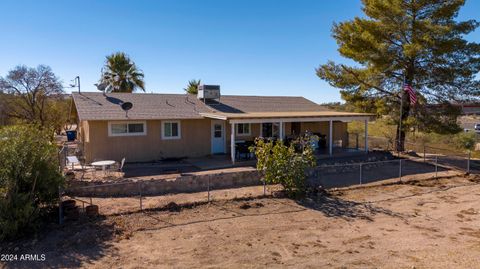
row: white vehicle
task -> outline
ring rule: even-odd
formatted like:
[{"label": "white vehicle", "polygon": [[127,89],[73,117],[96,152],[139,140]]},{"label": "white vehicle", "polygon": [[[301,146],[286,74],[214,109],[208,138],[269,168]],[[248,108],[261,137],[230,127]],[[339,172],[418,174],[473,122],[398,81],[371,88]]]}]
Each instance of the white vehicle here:
[{"label": "white vehicle", "polygon": [[478,124],[475,124],[474,128],[476,132],[479,132],[480,130],[480,123],[476,123]]}]

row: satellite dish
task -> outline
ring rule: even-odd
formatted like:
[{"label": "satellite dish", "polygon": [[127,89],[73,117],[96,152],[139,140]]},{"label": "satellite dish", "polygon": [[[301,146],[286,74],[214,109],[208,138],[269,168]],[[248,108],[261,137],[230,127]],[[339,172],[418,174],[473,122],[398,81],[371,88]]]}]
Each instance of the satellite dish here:
[{"label": "satellite dish", "polygon": [[101,84],[94,84],[97,88],[97,90],[104,92],[105,92],[106,88],[107,88],[107,84],[103,83],[99,83]]},{"label": "satellite dish", "polygon": [[127,119],[128,117],[128,112],[131,108],[132,110],[133,104],[130,102],[125,102],[121,104],[121,108],[125,111],[126,115]]},{"label": "satellite dish", "polygon": [[133,106],[134,105],[130,102],[124,102],[121,106],[121,108],[125,111],[126,111],[130,110]]}]

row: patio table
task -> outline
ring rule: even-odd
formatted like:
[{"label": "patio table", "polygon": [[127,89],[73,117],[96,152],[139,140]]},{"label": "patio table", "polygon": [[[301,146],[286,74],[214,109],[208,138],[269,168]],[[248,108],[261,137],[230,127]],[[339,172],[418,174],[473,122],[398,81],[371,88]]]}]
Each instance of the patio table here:
[{"label": "patio table", "polygon": [[102,167],[102,170],[105,176],[106,168],[107,166],[114,165],[116,162],[112,160],[103,160],[105,161],[100,161],[92,162],[91,165],[97,167]]}]

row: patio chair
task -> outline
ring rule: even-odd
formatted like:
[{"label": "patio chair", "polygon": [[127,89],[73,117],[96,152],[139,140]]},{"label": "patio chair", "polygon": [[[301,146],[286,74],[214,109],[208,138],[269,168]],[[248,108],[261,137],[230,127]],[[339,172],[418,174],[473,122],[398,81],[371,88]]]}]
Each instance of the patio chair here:
[{"label": "patio chair", "polygon": [[117,170],[119,172],[123,172],[123,168],[125,163],[126,158],[124,157],[121,161],[119,166]]},{"label": "patio chair", "polygon": [[75,164],[80,164],[80,162],[77,157],[78,156],[67,156],[66,160],[67,162],[67,166],[70,166],[71,164],[71,170],[74,171],[75,167],[74,168]]},{"label": "patio chair", "polygon": [[237,155],[239,159],[242,157],[243,154],[245,160],[250,158],[250,153],[249,146],[245,143],[240,143],[236,145],[237,149],[236,150]]},{"label": "patio chair", "polygon": [[72,165],[72,171],[74,171],[75,169],[74,165],[76,164],[80,165],[80,168],[78,169],[77,170],[82,172],[81,180],[82,179],[83,179],[85,175],[85,174],[88,170],[92,170],[92,167],[84,165],[86,164],[80,160],[79,160],[77,156],[67,156],[67,162],[68,166],[71,165]]},{"label": "patio chair", "polygon": [[125,156],[120,162],[121,163],[117,163],[113,166],[111,168],[109,172],[123,172],[123,168],[126,160]]}]

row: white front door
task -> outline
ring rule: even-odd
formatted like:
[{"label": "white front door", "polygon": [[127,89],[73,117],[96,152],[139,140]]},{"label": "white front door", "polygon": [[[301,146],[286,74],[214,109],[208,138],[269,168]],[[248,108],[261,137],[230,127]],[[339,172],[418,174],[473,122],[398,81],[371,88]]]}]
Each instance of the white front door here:
[{"label": "white front door", "polygon": [[212,154],[225,153],[225,122],[220,120],[212,120],[211,123],[211,152]]}]

